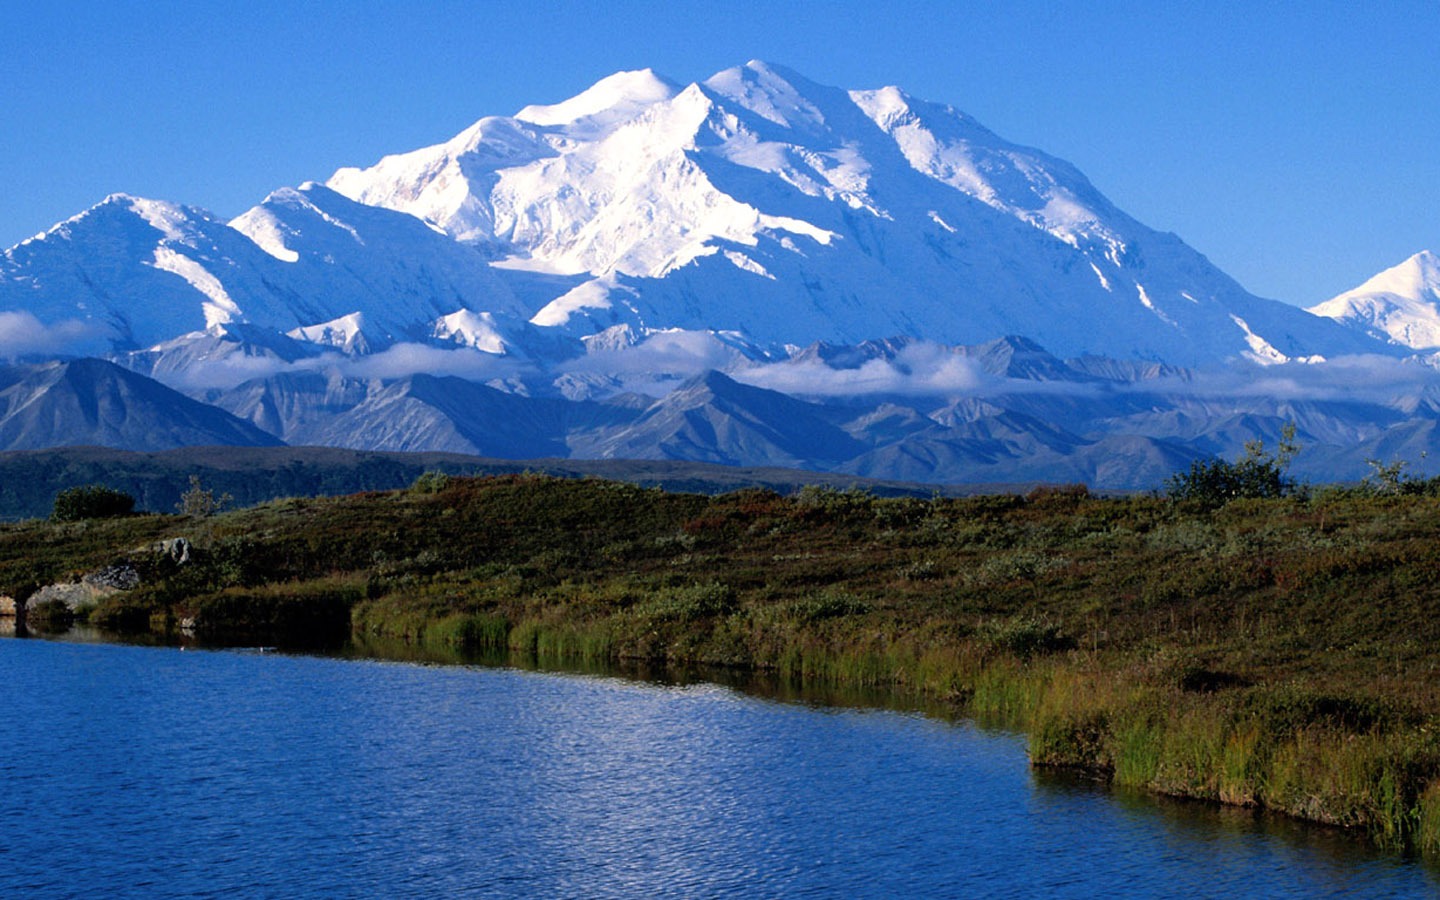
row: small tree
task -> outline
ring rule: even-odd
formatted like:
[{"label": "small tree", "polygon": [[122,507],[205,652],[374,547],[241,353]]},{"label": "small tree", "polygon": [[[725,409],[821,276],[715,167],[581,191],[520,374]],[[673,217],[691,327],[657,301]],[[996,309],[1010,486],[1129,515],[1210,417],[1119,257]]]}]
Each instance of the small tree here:
[{"label": "small tree", "polygon": [[204,488],[198,475],[191,475],[189,479],[189,489],[183,493],[177,508],[181,514],[194,517],[207,517],[221,511],[233,501],[233,497],[227,493],[217,498],[212,489]]},{"label": "small tree", "polygon": [[448,486],[450,478],[446,473],[436,470],[428,470],[419,475],[411,485],[409,489],[412,493],[421,494],[433,494],[441,492]]},{"label": "small tree", "polygon": [[64,489],[56,495],[51,516],[52,521],[77,521],[85,519],[118,517],[132,514],[136,500],[130,494],[97,484]]},{"label": "small tree", "polygon": [[1294,423],[1285,425],[1275,453],[1267,452],[1263,440],[1257,439],[1246,442],[1242,458],[1232,462],[1217,458],[1193,461],[1188,472],[1175,474],[1166,483],[1166,493],[1171,499],[1196,501],[1215,507],[1237,498],[1274,498],[1288,495],[1295,490],[1294,482],[1285,475],[1300,446],[1295,441]]},{"label": "small tree", "polygon": [[[1361,487],[1370,493],[1387,495],[1418,494],[1425,492],[1427,482],[1423,478],[1407,474],[1406,470],[1410,465],[1409,461],[1397,459],[1387,464],[1375,458],[1369,458],[1365,461],[1372,471],[1362,479]],[[1423,450],[1420,455],[1422,463],[1428,454]]]}]

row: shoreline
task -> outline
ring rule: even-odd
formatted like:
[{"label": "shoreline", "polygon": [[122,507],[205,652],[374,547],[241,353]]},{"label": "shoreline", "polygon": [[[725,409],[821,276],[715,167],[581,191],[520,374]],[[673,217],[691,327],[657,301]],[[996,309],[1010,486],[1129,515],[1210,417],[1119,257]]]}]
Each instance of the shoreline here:
[{"label": "shoreline", "polygon": [[[279,644],[356,634],[427,648],[512,654],[544,664],[635,661],[662,666],[725,666],[815,688],[882,688],[1026,734],[1032,764],[1086,771],[1119,786],[1169,796],[1277,811],[1296,818],[1363,831],[1379,847],[1440,857],[1440,582],[1440,500],[1427,496],[1379,497],[1352,490],[1199,509],[1153,497],[1096,498],[1080,489],[959,499],[881,499],[853,492],[807,489],[789,497],[754,490],[712,497],[665,493],[622,483],[527,476],[450,480],[420,489],[320,500],[287,500],[204,519],[155,516],[71,524],[25,523],[0,527],[0,587],[111,565],[128,552],[141,586],[103,597],[84,614],[94,624],[131,632],[175,633],[185,621],[201,636]],[[196,548],[195,561],[181,568],[149,564],[131,551],[179,534]]]}]

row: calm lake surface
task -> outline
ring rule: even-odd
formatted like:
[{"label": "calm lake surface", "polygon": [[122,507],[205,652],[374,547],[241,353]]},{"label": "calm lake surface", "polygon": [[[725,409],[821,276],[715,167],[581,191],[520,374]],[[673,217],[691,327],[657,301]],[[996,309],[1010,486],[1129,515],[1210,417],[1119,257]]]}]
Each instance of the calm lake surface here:
[{"label": "calm lake surface", "polygon": [[0,639],[0,673],[9,707],[0,721],[0,897],[1014,897],[1325,897],[1422,897],[1440,894],[1437,871],[1415,862],[1370,852],[1351,836],[1230,810],[1127,796],[1029,771],[1022,738],[906,714],[774,702],[712,685],[665,686],[610,678],[299,656]]}]

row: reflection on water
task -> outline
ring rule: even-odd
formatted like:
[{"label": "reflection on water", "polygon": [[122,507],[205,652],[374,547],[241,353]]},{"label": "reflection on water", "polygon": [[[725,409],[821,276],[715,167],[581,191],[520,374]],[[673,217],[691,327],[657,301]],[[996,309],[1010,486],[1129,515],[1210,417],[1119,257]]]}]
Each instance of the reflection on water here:
[{"label": "reflection on water", "polygon": [[608,676],[663,686],[718,685],[764,699],[824,708],[835,707],[919,713],[949,722],[962,717],[960,708],[929,696],[870,686],[802,684],[799,680],[771,673],[719,666],[693,665],[671,666],[644,660],[542,662],[508,653],[466,653],[450,647],[432,648],[394,639],[358,636],[335,655],[353,659],[380,659],[442,665],[468,665],[562,674]]},{"label": "reflection on water", "polygon": [[1239,811],[1158,801],[1028,769],[1021,738],[912,714],[820,706],[783,684],[750,683],[749,688],[793,702],[778,703],[691,677],[704,673],[635,673],[651,681],[249,652],[210,652],[37,640],[0,642],[0,670],[13,702],[0,732],[8,746],[37,750],[0,755],[0,896],[575,896],[1280,896],[1423,896],[1436,893],[1440,880],[1419,864],[1370,852],[1349,836]]},{"label": "reflection on water", "polygon": [[1216,859],[1253,860],[1280,858],[1295,866],[1311,865],[1310,875],[1320,896],[1368,896],[1367,887],[1378,872],[1402,872],[1412,867],[1427,873],[1428,896],[1440,892],[1440,872],[1434,865],[1377,852],[1362,832],[1308,823],[1261,809],[1224,806],[1207,802],[1168,797],[1102,783],[1078,773],[1042,768],[1031,773],[1039,797],[1051,797],[1060,809],[1071,805],[1080,797],[1097,797],[1114,806],[1118,814],[1162,835],[1179,852],[1195,852],[1198,847]]}]

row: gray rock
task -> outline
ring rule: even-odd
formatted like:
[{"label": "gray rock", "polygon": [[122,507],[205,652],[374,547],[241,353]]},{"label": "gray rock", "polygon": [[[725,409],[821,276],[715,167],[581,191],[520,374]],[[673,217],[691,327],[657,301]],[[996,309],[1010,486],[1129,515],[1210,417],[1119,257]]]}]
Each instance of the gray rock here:
[{"label": "gray rock", "polygon": [[177,565],[185,565],[192,561],[193,544],[188,538],[181,536],[166,539],[144,546],[133,549],[128,553],[132,558],[144,554],[151,554],[168,558]]},{"label": "gray rock", "polygon": [[108,566],[98,571],[87,574],[82,577],[82,583],[98,588],[108,588],[119,591],[132,590],[140,585],[140,577],[138,573],[131,565],[121,563]]},{"label": "gray rock", "polygon": [[191,561],[192,544],[186,537],[176,537],[159,542],[154,549],[158,552],[167,556],[177,565],[185,565]]},{"label": "gray rock", "polygon": [[32,608],[44,602],[57,600],[64,603],[72,612],[84,605],[90,605],[105,597],[121,592],[122,589],[107,585],[90,583],[83,580],[78,583],[53,584],[40,588],[25,601],[24,607]]}]

